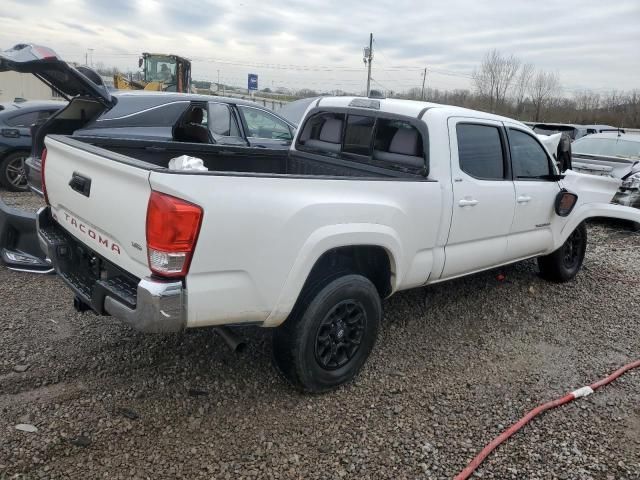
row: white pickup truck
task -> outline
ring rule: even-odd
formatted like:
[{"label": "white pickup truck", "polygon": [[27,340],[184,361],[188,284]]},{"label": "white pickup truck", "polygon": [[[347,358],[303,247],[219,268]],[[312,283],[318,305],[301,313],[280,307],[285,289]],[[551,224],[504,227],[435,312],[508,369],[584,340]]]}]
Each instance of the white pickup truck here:
[{"label": "white pickup truck", "polygon": [[[75,293],[76,305],[118,318],[145,332],[173,332],[196,327],[253,324],[274,328],[274,363],[293,385],[307,391],[325,391],[351,380],[360,370],[374,346],[382,315],[381,301],[395,292],[436,283],[536,256],[543,278],[560,282],[571,280],[582,266],[587,241],[584,220],[600,215],[640,222],[640,210],[609,204],[619,185],[618,180],[572,173],[560,176],[547,150],[525,124],[506,118],[461,108],[414,101],[346,97],[322,98],[310,104],[289,152],[266,159],[192,144],[165,145],[71,136],[65,125],[77,125],[111,104],[93,93],[77,95],[65,110],[42,127],[46,151],[42,155],[43,185],[48,205],[38,213],[38,236],[56,270]],[[208,171],[168,169],[169,159],[183,153],[199,157]],[[200,102],[200,96],[184,95],[185,102]]]}]

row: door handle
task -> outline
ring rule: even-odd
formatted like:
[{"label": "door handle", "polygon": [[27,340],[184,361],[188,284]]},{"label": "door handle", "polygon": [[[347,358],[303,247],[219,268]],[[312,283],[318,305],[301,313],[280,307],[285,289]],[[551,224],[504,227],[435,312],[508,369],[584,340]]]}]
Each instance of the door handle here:
[{"label": "door handle", "polygon": [[459,206],[461,207],[470,206],[474,206],[478,204],[479,203],[478,200],[472,199],[463,199],[459,201]]},{"label": "door handle", "polygon": [[521,204],[527,203],[532,200],[532,197],[525,195],[517,197],[517,202]]},{"label": "door handle", "polygon": [[3,136],[9,138],[19,138],[20,136],[20,131],[17,129],[2,129],[0,133]]},{"label": "door handle", "polygon": [[73,190],[87,197],[91,196],[90,195],[91,185],[91,179],[80,174],[74,171],[72,177],[68,184],[71,188]]}]

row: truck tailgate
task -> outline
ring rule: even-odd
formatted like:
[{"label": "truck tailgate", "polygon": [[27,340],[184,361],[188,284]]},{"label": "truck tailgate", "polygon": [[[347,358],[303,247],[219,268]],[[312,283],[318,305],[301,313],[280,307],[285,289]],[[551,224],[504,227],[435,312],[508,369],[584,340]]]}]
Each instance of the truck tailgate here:
[{"label": "truck tailgate", "polygon": [[147,259],[145,230],[147,206],[150,194],[149,171],[139,165],[132,164],[130,159],[66,137],[52,136],[45,140],[47,151],[45,174],[46,189],[54,218],[67,231],[92,250],[121,268],[140,278],[150,275]]}]

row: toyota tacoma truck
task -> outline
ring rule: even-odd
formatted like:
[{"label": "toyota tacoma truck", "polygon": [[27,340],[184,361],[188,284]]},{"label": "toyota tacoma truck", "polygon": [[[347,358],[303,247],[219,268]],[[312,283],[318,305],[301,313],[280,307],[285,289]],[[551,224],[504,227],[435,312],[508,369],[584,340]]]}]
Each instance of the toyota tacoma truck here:
[{"label": "toyota tacoma truck", "polygon": [[[211,145],[71,136],[72,131],[113,106],[113,98],[45,49],[31,49],[11,67],[35,72],[56,82],[71,78],[79,91],[67,108],[41,126],[34,147],[42,160],[42,185],[47,205],[37,215],[38,240],[54,268],[72,290],[78,308],[116,317],[143,332],[176,332],[188,328],[251,324],[272,328],[275,366],[295,387],[312,392],[328,391],[352,379],[363,366],[375,343],[382,316],[382,300],[396,292],[436,283],[536,257],[542,277],[554,282],[569,282],[581,268],[587,242],[586,218],[604,215],[639,221],[640,211],[610,203],[620,180],[573,173],[559,174],[549,153],[527,126],[511,119],[463,108],[413,101],[351,97],[319,98],[309,106],[288,152],[259,155],[254,151]],[[170,169],[171,159],[183,155],[197,157],[201,169]],[[42,73],[54,64],[58,75]]]}]

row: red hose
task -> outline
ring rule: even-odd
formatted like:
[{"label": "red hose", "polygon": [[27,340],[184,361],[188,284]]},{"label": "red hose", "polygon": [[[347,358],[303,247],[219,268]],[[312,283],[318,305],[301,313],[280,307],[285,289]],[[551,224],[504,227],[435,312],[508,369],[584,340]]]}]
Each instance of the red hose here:
[{"label": "red hose", "polygon": [[563,397],[543,404],[532,410],[489,443],[455,478],[455,480],[467,480],[493,450],[513,435],[535,417],[547,410],[555,408],[568,403],[578,398],[589,395],[599,388],[610,383],[629,370],[640,367],[640,359],[620,368],[607,377],[586,387],[584,387],[569,393]]}]

